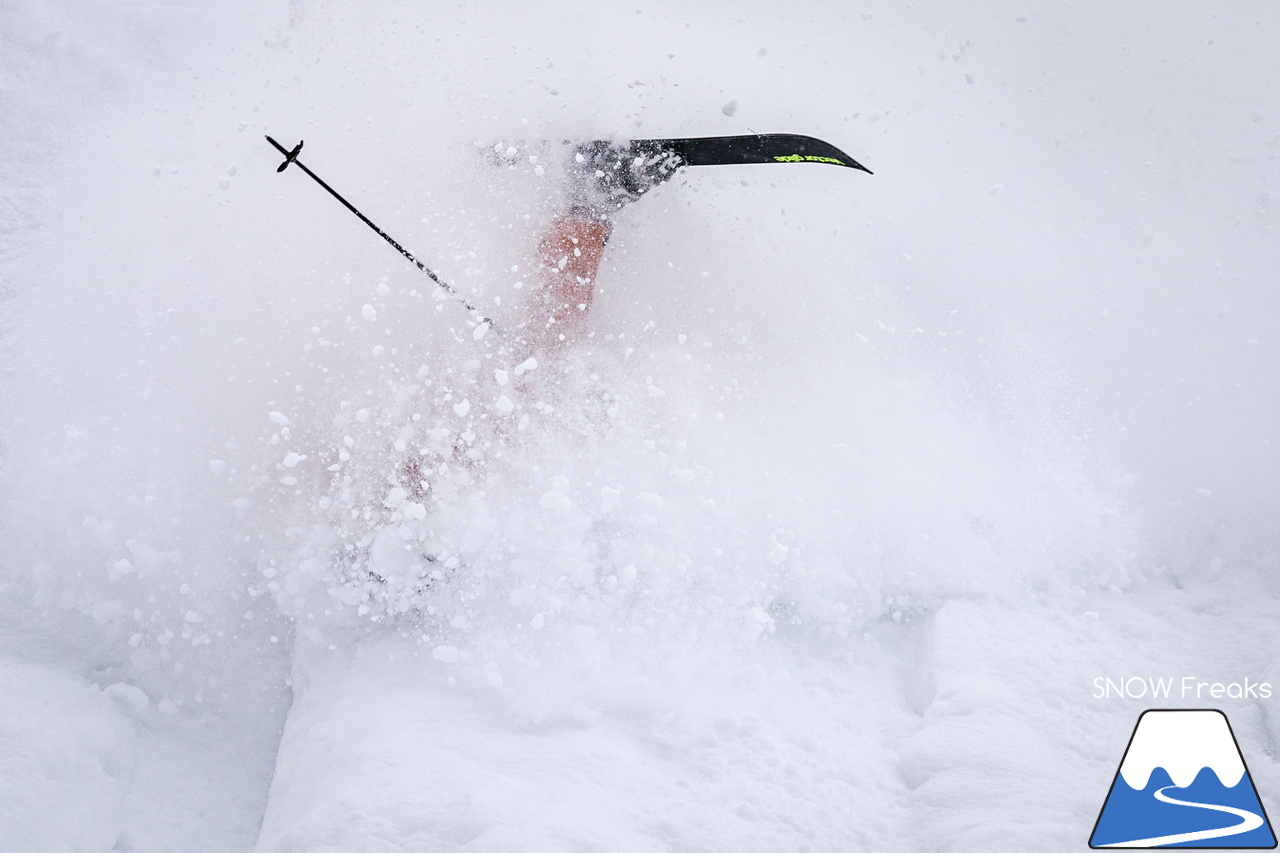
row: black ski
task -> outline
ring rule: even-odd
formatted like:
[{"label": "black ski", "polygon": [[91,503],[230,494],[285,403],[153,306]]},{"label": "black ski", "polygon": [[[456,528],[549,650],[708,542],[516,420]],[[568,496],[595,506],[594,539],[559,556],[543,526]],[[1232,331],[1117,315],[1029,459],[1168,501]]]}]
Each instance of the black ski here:
[{"label": "black ski", "polygon": [[870,170],[831,144],[813,137],[793,134],[762,134],[742,136],[631,140],[628,151],[636,156],[650,157],[666,153],[678,157],[683,165],[693,166],[780,163],[823,163],[847,167],[873,174]]}]

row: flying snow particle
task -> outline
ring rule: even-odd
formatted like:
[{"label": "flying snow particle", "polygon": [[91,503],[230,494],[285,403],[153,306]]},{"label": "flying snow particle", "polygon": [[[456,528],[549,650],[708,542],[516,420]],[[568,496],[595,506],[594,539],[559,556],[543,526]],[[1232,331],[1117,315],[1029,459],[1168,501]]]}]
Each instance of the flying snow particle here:
[{"label": "flying snow particle", "polygon": [[106,624],[117,618],[125,612],[125,606],[120,600],[112,600],[110,601],[102,602],[92,609],[91,614],[94,619],[100,623]]},{"label": "flying snow particle", "polygon": [[539,506],[544,509],[559,511],[566,511],[572,508],[572,502],[566,495],[553,491],[545,493],[539,500]]},{"label": "flying snow particle", "polygon": [[146,694],[140,689],[135,686],[117,682],[103,689],[103,693],[115,701],[121,709],[132,716],[140,718],[150,710],[150,702]]},{"label": "flying snow particle", "polygon": [[537,368],[538,364],[537,360],[531,357],[519,365],[514,369],[514,373],[519,376],[526,372],[531,371]]},{"label": "flying snow particle", "polygon": [[776,629],[776,625],[774,620],[764,609],[757,607],[753,607],[747,612],[746,617],[749,627],[756,635],[767,632],[772,634]]},{"label": "flying snow particle", "polygon": [[286,455],[281,464],[286,468],[292,469],[305,459],[305,457],[295,452],[291,452]]},{"label": "flying snow particle", "polygon": [[471,407],[469,401],[464,399],[461,403],[455,404],[452,408],[458,416],[465,416],[469,411]]},{"label": "flying snow particle", "polygon": [[377,313],[373,306],[369,304],[365,304],[362,308],[362,315],[365,320],[371,322],[377,319]]},{"label": "flying snow particle", "polygon": [[621,494],[621,490],[608,487],[601,487],[601,510],[602,514],[607,514],[613,511],[620,504]]},{"label": "flying snow particle", "polygon": [[432,657],[436,660],[447,663],[452,663],[457,661],[459,657],[459,652],[457,648],[452,646],[442,645],[434,648],[432,652]]},{"label": "flying snow particle", "polygon": [[290,422],[286,415],[277,411],[269,412],[269,419],[274,423],[280,426],[288,426]]},{"label": "flying snow particle", "polygon": [[656,510],[661,509],[665,506],[665,501],[661,496],[655,493],[647,492],[638,494],[636,500],[641,504],[648,508]]},{"label": "flying snow particle", "polygon": [[226,469],[226,463],[224,460],[214,459],[210,459],[208,463],[209,468],[214,475],[220,475],[224,473]]},{"label": "flying snow particle", "polygon": [[506,414],[514,410],[514,404],[507,396],[503,395],[498,400],[495,405],[499,412]]}]

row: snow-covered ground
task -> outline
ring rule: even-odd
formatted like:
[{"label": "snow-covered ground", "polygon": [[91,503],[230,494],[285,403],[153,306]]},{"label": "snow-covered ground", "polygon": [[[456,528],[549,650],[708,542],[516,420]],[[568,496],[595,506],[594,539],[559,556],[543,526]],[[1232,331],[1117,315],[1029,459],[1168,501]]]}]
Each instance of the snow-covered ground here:
[{"label": "snow-covered ground", "polygon": [[[894,2],[537,4],[75,2],[12,0],[0,8],[0,840],[7,851],[1083,850],[1138,713],[1148,706],[1223,708],[1266,805],[1280,793],[1275,698],[1094,698],[1096,677],[1280,683],[1277,619],[1280,260],[1280,14],[1271,2],[1196,5]],[[296,169],[281,174],[263,135],[306,143],[302,159],[499,322],[518,320],[538,232],[561,200],[556,164],[523,154],[536,140],[784,132],[816,134],[849,152],[877,174],[806,165],[691,169],[621,214],[602,269],[588,342],[516,374],[529,354],[489,334]],[[498,167],[475,147],[500,140],[523,153]],[[405,487],[410,459],[431,484],[425,496]]]}]

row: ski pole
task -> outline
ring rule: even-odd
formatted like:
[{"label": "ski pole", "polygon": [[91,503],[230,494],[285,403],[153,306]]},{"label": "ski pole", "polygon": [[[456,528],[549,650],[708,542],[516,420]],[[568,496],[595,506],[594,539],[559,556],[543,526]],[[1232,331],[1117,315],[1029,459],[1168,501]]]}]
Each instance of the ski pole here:
[{"label": "ski pole", "polygon": [[394,239],[380,228],[333,188],[296,158],[303,146],[302,140],[290,151],[267,134],[266,140],[286,158],[276,170],[282,173],[290,164],[295,164],[309,176],[425,274],[437,285],[460,302],[463,306],[491,328],[497,331],[496,324],[465,299],[448,283],[439,277],[436,272],[426,266]]}]

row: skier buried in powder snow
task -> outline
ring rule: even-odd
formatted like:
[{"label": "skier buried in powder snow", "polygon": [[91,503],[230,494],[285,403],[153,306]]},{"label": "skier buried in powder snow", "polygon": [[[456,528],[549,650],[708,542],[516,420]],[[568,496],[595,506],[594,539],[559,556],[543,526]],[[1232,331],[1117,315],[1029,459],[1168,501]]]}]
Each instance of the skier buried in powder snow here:
[{"label": "skier buried in powder snow", "polygon": [[[538,284],[527,315],[517,328],[520,336],[540,358],[552,357],[576,340],[586,336],[587,317],[604,248],[613,228],[612,217],[617,211],[674,175],[681,165],[679,158],[667,152],[638,157],[611,143],[598,140],[580,144],[571,151],[567,167],[567,209],[552,219],[541,237],[537,250]],[[399,481],[413,500],[423,500],[431,486],[422,458],[412,456],[402,464]],[[455,447],[455,459],[466,464],[464,447]]]}]

